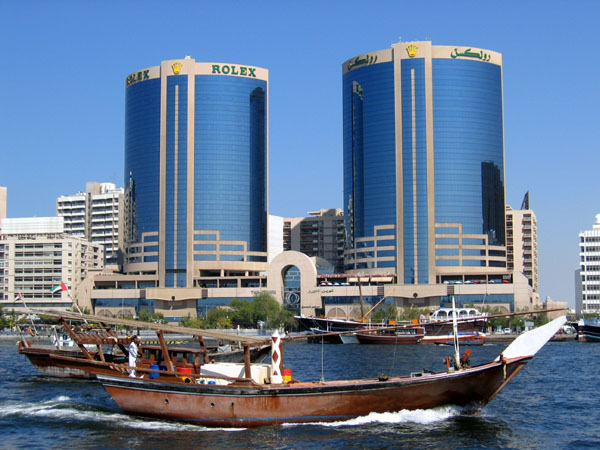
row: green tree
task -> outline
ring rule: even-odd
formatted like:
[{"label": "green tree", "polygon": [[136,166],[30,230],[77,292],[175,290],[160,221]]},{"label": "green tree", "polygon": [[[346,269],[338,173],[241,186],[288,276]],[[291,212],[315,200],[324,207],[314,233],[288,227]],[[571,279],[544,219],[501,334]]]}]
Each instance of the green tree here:
[{"label": "green tree", "polygon": [[233,299],[230,304],[230,306],[233,310],[232,319],[232,323],[234,327],[241,326],[239,327],[251,328],[256,326],[256,321],[254,315],[254,309],[252,303],[246,299]]},{"label": "green tree", "polygon": [[9,327],[9,318],[6,316],[3,308],[1,304],[0,306],[0,329],[4,329]]},{"label": "green tree", "polygon": [[400,321],[411,321],[416,319],[418,320],[422,314],[425,316],[430,313],[430,308],[420,308],[412,306],[404,307],[400,313],[399,318]]},{"label": "green tree", "polygon": [[156,312],[152,314],[151,319],[154,323],[164,324],[168,323],[167,322],[163,314],[161,313]]},{"label": "green tree", "polygon": [[206,324],[204,319],[198,317],[196,318],[191,318],[187,317],[180,321],[180,325],[184,327],[191,328],[206,328]]},{"label": "green tree", "polygon": [[[370,321],[373,323],[380,323],[384,321],[386,317],[386,312],[385,310],[380,308],[380,309],[375,310],[374,312],[370,314]],[[368,322],[369,318],[367,318]]]},{"label": "green tree", "polygon": [[205,322],[206,328],[214,328],[223,329],[232,327],[232,319],[230,318],[231,312],[223,308],[216,308],[208,311],[207,316]]},{"label": "green tree", "polygon": [[281,326],[285,328],[290,328],[296,326],[296,321],[293,316],[292,312],[286,309],[281,305],[277,301],[272,295],[266,292],[261,292],[255,295],[252,301],[253,319],[253,326],[256,326],[259,320],[265,322],[267,328],[277,328]]},{"label": "green tree", "polygon": [[183,326],[197,328],[230,328],[239,326],[246,328],[253,328],[258,327],[258,322],[263,322],[267,328],[276,328],[283,327],[287,329],[297,328],[297,321],[293,318],[293,313],[281,306],[273,296],[264,292],[255,295],[251,301],[244,299],[232,299],[231,303],[226,307],[217,308],[208,310],[205,318],[184,319],[179,323]]}]

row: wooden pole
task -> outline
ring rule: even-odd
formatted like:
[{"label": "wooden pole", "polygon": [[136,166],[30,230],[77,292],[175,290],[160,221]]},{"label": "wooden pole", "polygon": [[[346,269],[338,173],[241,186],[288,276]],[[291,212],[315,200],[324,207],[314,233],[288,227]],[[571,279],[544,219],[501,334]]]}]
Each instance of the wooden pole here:
[{"label": "wooden pole", "polygon": [[251,379],[252,378],[251,373],[251,362],[250,351],[250,347],[248,342],[242,342],[242,345],[244,349],[244,360],[245,378]]},{"label": "wooden pole", "polygon": [[208,364],[209,362],[208,352],[205,344],[204,339],[202,336],[198,336],[198,338],[201,350],[203,355],[203,359],[205,364]]},{"label": "wooden pole", "polygon": [[102,345],[103,344],[99,343],[97,345],[97,350],[99,355],[102,362],[106,362],[104,354],[103,355]]},{"label": "wooden pole", "polygon": [[175,372],[175,368],[169,354],[167,346],[162,331],[157,331],[157,333],[160,344],[165,360],[166,361],[170,371]]},{"label": "wooden pole", "polygon": [[[63,326],[67,332],[71,337],[77,344],[84,354],[88,359],[92,360],[94,359],[93,357],[88,351],[83,344],[81,344],[79,338],[78,340],[77,336],[71,328],[66,322],[67,321],[61,318],[61,323],[62,321]],[[57,339],[59,338],[57,334]]]},{"label": "wooden pole", "polygon": [[381,300],[374,305],[362,318],[360,322],[365,323],[367,316],[376,308],[388,297],[393,294],[393,293],[396,289],[397,288],[393,288],[389,294],[384,296]]}]

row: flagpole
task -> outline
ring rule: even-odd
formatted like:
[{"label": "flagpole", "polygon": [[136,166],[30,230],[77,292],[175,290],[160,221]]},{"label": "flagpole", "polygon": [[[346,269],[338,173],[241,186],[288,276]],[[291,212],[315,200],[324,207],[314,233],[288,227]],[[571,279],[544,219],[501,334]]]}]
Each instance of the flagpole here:
[{"label": "flagpole", "polygon": [[33,330],[32,329],[33,334],[37,334],[36,332],[35,325],[31,312],[26,303],[23,297],[20,293],[16,293],[18,297],[23,304],[23,305],[25,308],[28,318],[30,319]]},{"label": "flagpole", "polygon": [[[68,288],[67,289],[67,293],[73,304],[81,316],[83,316],[83,314],[77,302],[73,298]],[[84,321],[87,325],[88,324],[87,320],[84,319]]]},{"label": "flagpole", "polygon": [[[52,290],[54,294],[54,290],[60,287],[61,292],[66,291],[68,296],[77,310],[82,317],[84,315],[83,314],[77,303],[73,298],[67,286],[64,282],[61,281],[60,285],[55,286]],[[87,320],[83,319],[86,324],[88,324]]]}]

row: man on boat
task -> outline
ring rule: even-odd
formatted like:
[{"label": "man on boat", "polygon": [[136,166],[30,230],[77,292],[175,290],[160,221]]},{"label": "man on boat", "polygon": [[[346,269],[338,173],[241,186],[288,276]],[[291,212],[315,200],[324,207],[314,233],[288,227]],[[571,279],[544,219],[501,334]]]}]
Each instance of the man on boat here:
[{"label": "man on boat", "polygon": [[[134,335],[131,339],[129,346],[129,365],[131,368],[129,371],[129,377],[136,378],[135,371],[136,364],[138,356],[138,347],[140,340],[138,336]],[[139,377],[143,379],[143,375]]]}]

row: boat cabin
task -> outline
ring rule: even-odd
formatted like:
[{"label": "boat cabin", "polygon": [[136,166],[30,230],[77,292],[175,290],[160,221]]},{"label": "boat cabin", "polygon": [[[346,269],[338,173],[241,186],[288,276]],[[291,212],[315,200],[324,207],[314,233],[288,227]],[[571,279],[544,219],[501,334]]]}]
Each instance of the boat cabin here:
[{"label": "boat cabin", "polygon": [[[181,348],[170,348],[168,351],[170,360],[178,368],[191,368],[195,374],[200,373],[200,368],[204,363],[205,359],[204,358],[205,351],[201,349]],[[148,366],[155,365],[166,366],[167,362],[162,349],[160,346],[144,345],[140,348],[142,355],[141,363]]]},{"label": "boat cabin", "polygon": [[[421,322],[427,322],[448,321],[452,320],[453,316],[453,308],[446,308],[442,307],[435,311],[428,317],[421,319]],[[457,318],[460,319],[477,318],[488,315],[486,313],[482,313],[478,310],[474,308],[456,308],[457,314]]]}]

